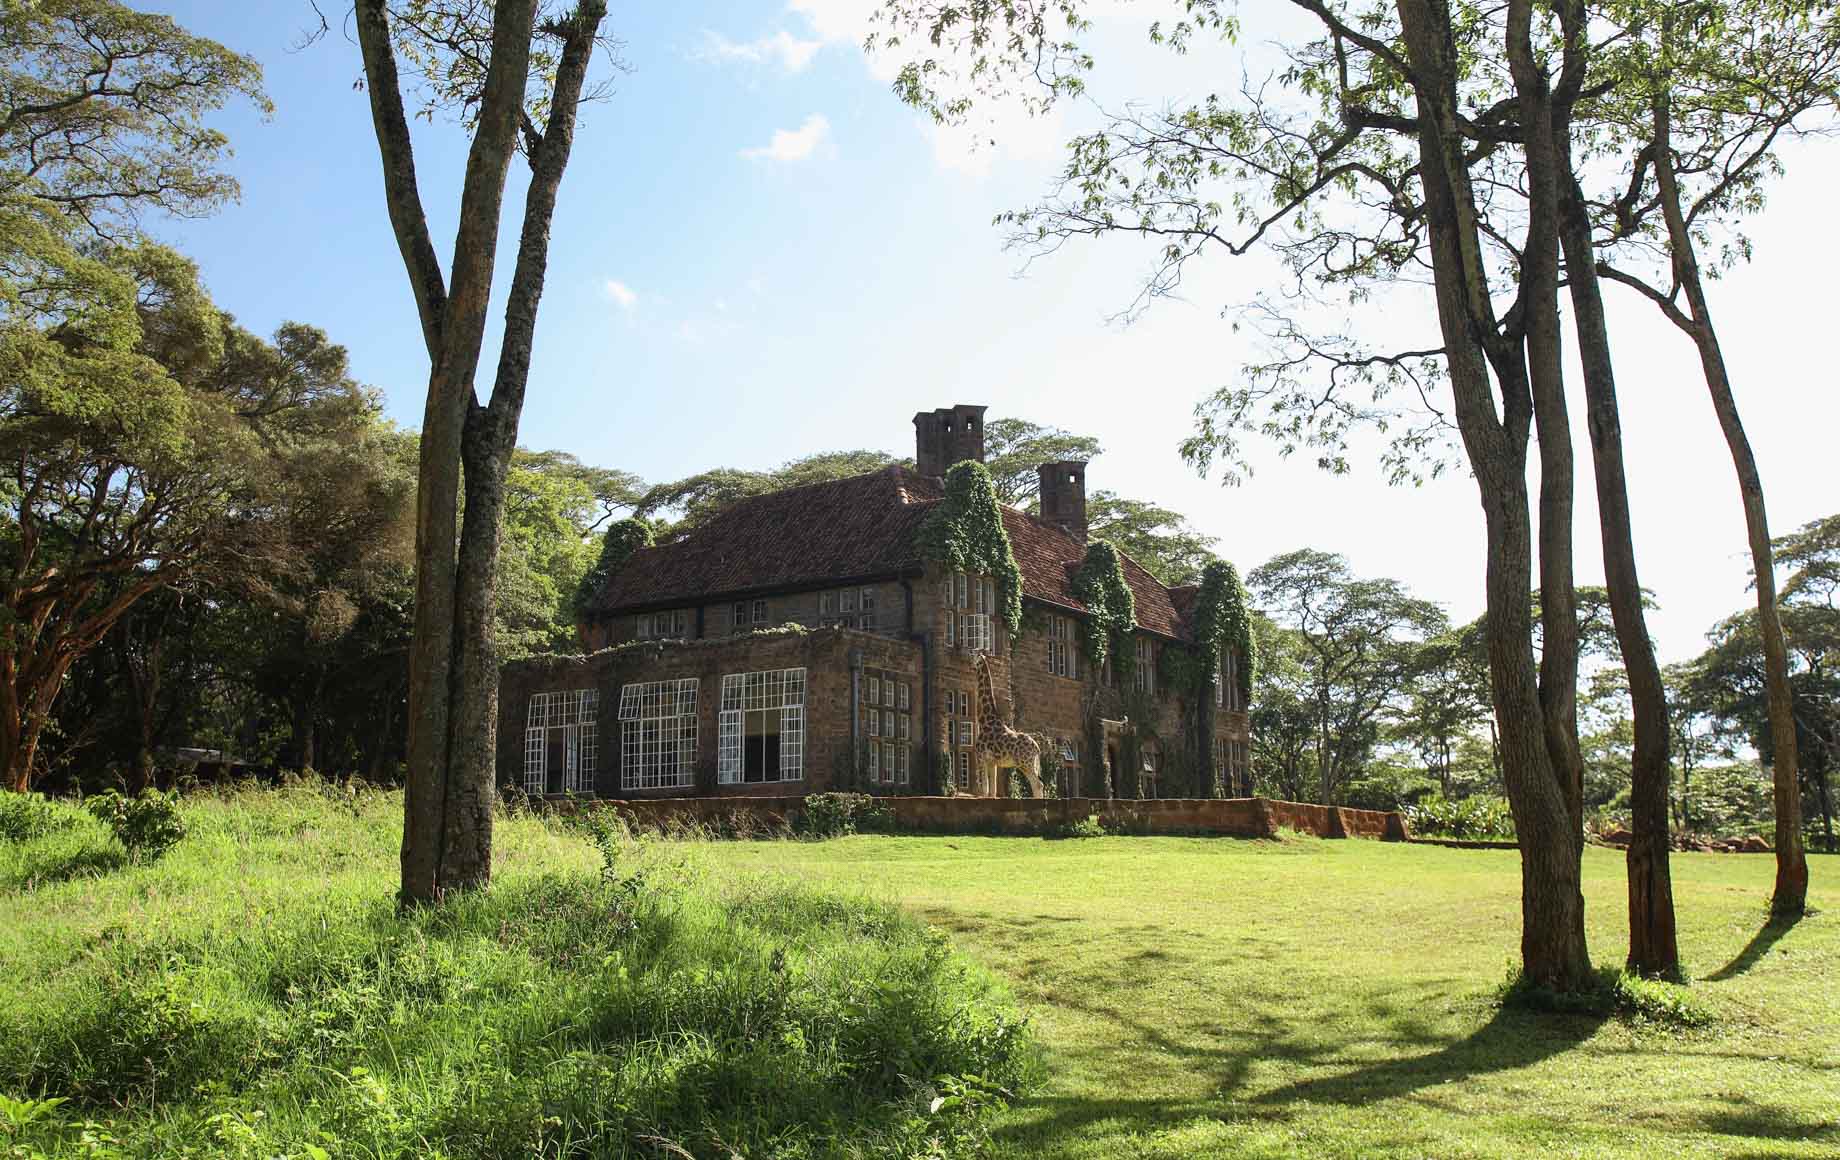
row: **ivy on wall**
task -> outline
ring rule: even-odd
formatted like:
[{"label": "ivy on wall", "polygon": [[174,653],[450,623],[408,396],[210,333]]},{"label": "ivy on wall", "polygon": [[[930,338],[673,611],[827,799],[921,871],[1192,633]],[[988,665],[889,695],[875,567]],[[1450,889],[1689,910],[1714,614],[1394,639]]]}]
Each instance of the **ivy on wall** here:
[{"label": "ivy on wall", "polygon": [[1116,654],[1115,669],[1121,680],[1131,677],[1135,664],[1135,652],[1131,645],[1131,635],[1135,622],[1134,598],[1124,576],[1121,556],[1109,542],[1098,540],[1089,544],[1083,561],[1072,582],[1073,593],[1086,607],[1088,615],[1082,631],[1083,650],[1092,672],[1097,673],[1104,665],[1109,654]]},{"label": "ivy on wall", "polygon": [[583,576],[575,593],[573,607],[578,614],[584,611],[612,576],[639,550],[653,546],[654,540],[651,527],[645,520],[629,518],[612,524],[604,535],[598,561]]},{"label": "ivy on wall", "polygon": [[1229,648],[1240,658],[1237,673],[1241,704],[1249,706],[1256,660],[1247,595],[1236,569],[1229,563],[1217,560],[1208,564],[1204,570],[1194,614],[1199,680],[1210,681],[1219,668],[1222,651]]},{"label": "ivy on wall", "polygon": [[991,477],[983,464],[969,460],[954,465],[945,476],[945,495],[921,527],[916,540],[922,557],[960,571],[994,577],[996,586],[999,615],[1008,634],[1018,632],[1022,621],[1022,578],[1009,541]]}]

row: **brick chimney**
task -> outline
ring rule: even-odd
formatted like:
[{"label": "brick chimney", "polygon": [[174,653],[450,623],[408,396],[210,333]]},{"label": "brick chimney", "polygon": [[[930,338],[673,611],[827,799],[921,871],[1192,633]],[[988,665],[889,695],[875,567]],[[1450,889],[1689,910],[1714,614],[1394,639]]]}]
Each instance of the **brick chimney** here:
[{"label": "brick chimney", "polygon": [[1064,461],[1056,463],[1043,464],[1038,468],[1040,481],[1039,496],[1042,519],[1066,530],[1083,544],[1087,538],[1087,517],[1085,475],[1087,463],[1083,461]]},{"label": "brick chimney", "polygon": [[916,468],[921,475],[944,476],[951,466],[965,460],[984,461],[984,406],[959,404],[952,407],[917,413],[913,419],[916,429]]}]

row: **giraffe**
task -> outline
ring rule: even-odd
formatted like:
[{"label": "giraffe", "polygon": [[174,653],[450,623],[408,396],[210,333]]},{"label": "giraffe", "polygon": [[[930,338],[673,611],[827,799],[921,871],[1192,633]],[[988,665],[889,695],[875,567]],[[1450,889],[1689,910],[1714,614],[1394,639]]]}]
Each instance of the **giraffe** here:
[{"label": "giraffe", "polygon": [[993,797],[999,793],[995,776],[1005,764],[1014,765],[1026,779],[1033,795],[1038,798],[1044,796],[1040,775],[1040,745],[1034,738],[1018,730],[1009,722],[997,703],[991,671],[992,659],[989,654],[979,654],[975,661],[978,685],[978,734],[974,750],[979,772]]}]

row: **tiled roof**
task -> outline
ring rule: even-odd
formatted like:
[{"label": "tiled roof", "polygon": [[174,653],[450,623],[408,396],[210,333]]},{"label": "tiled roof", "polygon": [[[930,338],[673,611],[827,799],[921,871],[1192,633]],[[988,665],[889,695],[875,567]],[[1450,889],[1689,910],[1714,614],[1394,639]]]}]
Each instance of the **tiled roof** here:
[{"label": "tiled roof", "polygon": [[[739,501],[680,541],[640,551],[609,579],[593,606],[604,613],[696,603],[732,594],[811,586],[902,573],[922,566],[914,543],[920,525],[943,494],[941,480],[896,466],[854,477],[782,490]],[[1073,534],[1006,507],[1003,520],[1024,580],[1024,596],[1083,613],[1084,607],[1071,591],[1071,579],[1085,551]],[[1167,636],[1182,637],[1185,625],[1168,589],[1133,560],[1124,557],[1125,577],[1133,592],[1139,627]]]}]

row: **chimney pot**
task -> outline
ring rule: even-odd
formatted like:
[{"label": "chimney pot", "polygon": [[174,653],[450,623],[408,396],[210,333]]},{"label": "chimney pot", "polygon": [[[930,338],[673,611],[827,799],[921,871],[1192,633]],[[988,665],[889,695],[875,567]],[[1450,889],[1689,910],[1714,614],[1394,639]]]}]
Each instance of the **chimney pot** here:
[{"label": "chimney pot", "polygon": [[983,421],[986,406],[960,404],[916,414],[913,421],[916,429],[916,470],[923,475],[942,477],[956,463],[966,460],[985,461]]},{"label": "chimney pot", "polygon": [[1038,469],[1040,484],[1040,506],[1043,520],[1061,527],[1084,545],[1088,535],[1085,480],[1086,463],[1082,461],[1063,461],[1040,465]]}]

